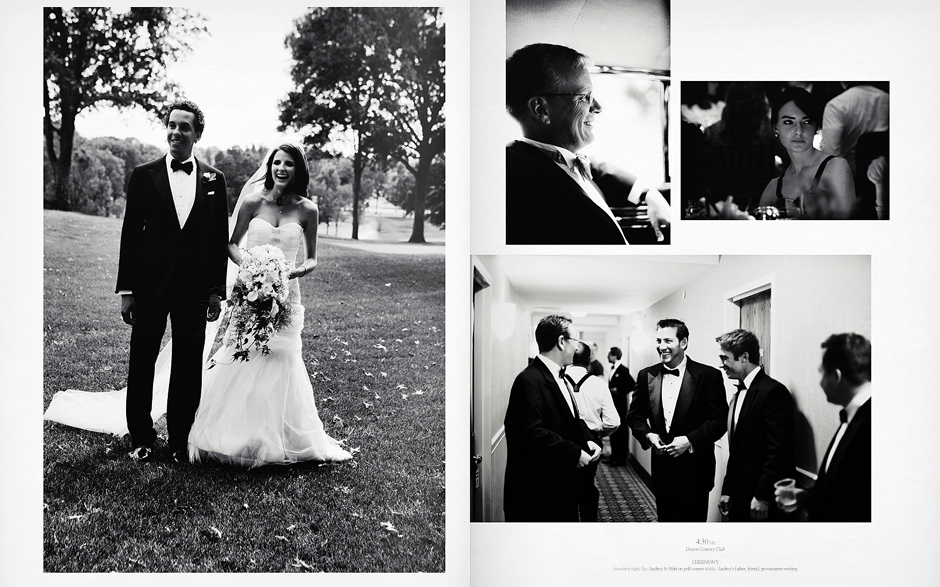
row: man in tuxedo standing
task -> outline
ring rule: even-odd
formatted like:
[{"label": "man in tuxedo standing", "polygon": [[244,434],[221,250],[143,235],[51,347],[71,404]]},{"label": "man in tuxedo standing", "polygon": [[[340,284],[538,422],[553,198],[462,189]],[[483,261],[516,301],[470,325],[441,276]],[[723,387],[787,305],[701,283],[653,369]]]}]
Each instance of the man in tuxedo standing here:
[{"label": "man in tuxedo standing", "polygon": [[[612,397],[614,405],[621,421],[626,421],[628,394],[634,390],[635,382],[627,367],[621,363],[622,351],[617,347],[611,347],[607,359],[611,366],[610,377],[608,381],[608,388]],[[611,466],[624,466],[628,457],[629,426],[620,426],[610,437],[611,452],[609,462]]]},{"label": "man in tuxedo standing", "polygon": [[169,315],[172,334],[172,353],[167,404],[168,446],[175,461],[187,460],[187,439],[200,399],[206,322],[218,319],[225,294],[228,230],[227,192],[223,173],[192,157],[192,149],[204,130],[204,115],[197,105],[188,101],[177,101],[167,107],[164,118],[169,150],[166,156],[135,168],[128,183],[116,290],[122,297],[121,315],[124,321],[132,326],[128,374],[126,414],[132,445],[131,458],[143,462],[151,460],[157,436],[151,416],[155,363]]},{"label": "man in tuxedo standing", "polygon": [[783,503],[779,488],[775,493],[777,506],[785,512],[792,512],[802,506],[807,506],[809,521],[832,522],[871,522],[871,345],[863,336],[853,333],[831,335],[822,345],[823,351],[820,384],[829,402],[840,407],[840,424],[821,462],[816,482],[808,492],[796,488],[796,502],[791,504]]},{"label": "man in tuxedo standing", "polygon": [[504,422],[507,446],[507,460],[504,489],[504,509],[507,522],[579,522],[579,470],[598,460],[601,454],[601,447],[589,437],[572,391],[565,382],[562,369],[571,363],[579,341],[570,334],[571,319],[558,315],[548,315],[540,321],[534,333],[540,353],[516,378],[512,386]]},{"label": "man in tuxedo standing", "polygon": [[653,448],[651,472],[653,491],[656,498],[658,522],[706,522],[709,493],[714,486],[716,461],[714,443],[725,434],[728,409],[720,372],[716,369],[696,362],[685,356],[689,334],[687,326],[680,320],[664,319],[657,322],[656,343],[661,362],[638,372],[635,392],[627,414],[627,422],[644,450]]},{"label": "man in tuxedo standing", "polygon": [[774,501],[774,484],[782,479],[793,477],[795,473],[794,458],[795,408],[790,392],[784,385],[768,376],[760,366],[760,344],[754,333],[741,329],[736,329],[718,337],[722,367],[729,379],[739,382],[728,413],[729,457],[718,509],[731,521],[776,521],[782,519],[781,514],[769,505]]},{"label": "man in tuxedo standing", "polygon": [[660,224],[669,224],[669,204],[658,191],[642,184],[637,177],[577,153],[593,141],[595,117],[603,108],[595,98],[586,56],[568,47],[548,44],[532,44],[517,50],[507,61],[507,109],[521,126],[523,138],[507,145],[507,169],[506,236],[508,244],[629,244],[610,208],[647,203],[652,225],[658,239],[663,240]]}]

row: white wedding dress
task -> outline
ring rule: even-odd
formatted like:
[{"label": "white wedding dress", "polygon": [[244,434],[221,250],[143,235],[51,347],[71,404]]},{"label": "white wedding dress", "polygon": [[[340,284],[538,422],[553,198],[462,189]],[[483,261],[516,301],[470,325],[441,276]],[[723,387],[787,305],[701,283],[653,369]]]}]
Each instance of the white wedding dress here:
[{"label": "white wedding dress", "polygon": [[[289,281],[294,297],[290,324],[269,340],[269,354],[263,355],[253,346],[247,362],[233,361],[233,349],[223,345],[213,357],[215,365],[204,372],[201,400],[189,438],[190,459],[194,461],[209,459],[251,467],[267,464],[286,464],[302,461],[343,461],[353,457],[327,434],[318,415],[311,383],[301,355],[301,336],[305,311],[301,304],[298,279]],[[288,260],[295,259],[303,238],[302,227],[294,221],[276,227],[257,217],[251,220],[247,231],[246,248],[270,243],[280,249]]]},{"label": "white wedding dress", "polygon": [[[231,348],[223,346],[212,356],[216,364],[204,372],[201,400],[189,438],[190,460],[214,460],[250,467],[268,464],[287,464],[303,461],[344,461],[353,457],[325,432],[317,411],[312,386],[301,356],[301,335],[304,319],[297,278],[289,282],[295,296],[291,324],[273,336],[269,342],[270,352],[267,356],[252,348],[248,362],[233,362]],[[122,436],[127,434],[125,411],[126,389],[108,392],[62,391],[55,394],[43,418],[83,429]],[[304,237],[301,226],[293,221],[276,228],[261,218],[253,218],[249,224],[245,244],[248,248],[263,244],[271,244],[279,248],[288,260],[294,260]],[[156,422],[166,411],[170,353],[169,344],[161,352],[156,362],[152,418]],[[204,357],[209,353],[213,337],[208,335]]]}]

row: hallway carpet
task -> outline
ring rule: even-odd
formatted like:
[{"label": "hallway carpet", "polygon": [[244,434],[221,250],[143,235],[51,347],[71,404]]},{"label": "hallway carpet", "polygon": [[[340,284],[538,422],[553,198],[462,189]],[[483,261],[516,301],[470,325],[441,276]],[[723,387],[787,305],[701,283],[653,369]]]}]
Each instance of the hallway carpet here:
[{"label": "hallway carpet", "polygon": [[598,522],[653,522],[657,521],[655,499],[651,491],[635,471],[633,467],[629,462],[624,466],[612,467],[602,462],[598,468],[595,479],[595,483],[600,493],[598,513]]}]

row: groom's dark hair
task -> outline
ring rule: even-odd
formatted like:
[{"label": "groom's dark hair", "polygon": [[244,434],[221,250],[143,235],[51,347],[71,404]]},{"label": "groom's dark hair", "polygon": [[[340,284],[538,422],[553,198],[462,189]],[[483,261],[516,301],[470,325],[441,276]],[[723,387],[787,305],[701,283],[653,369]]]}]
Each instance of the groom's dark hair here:
[{"label": "groom's dark hair", "polygon": [[163,121],[166,127],[169,123],[169,117],[173,110],[180,110],[189,112],[194,115],[194,129],[198,140],[201,139],[205,124],[205,120],[203,112],[194,102],[187,100],[177,100],[168,105],[164,112]]},{"label": "groom's dark hair", "polygon": [[306,165],[306,160],[303,154],[296,146],[289,144],[282,144],[273,150],[266,163],[266,171],[264,185],[266,190],[272,189],[274,185],[274,181],[271,169],[274,156],[278,151],[285,151],[294,161],[296,170],[293,180],[285,189],[284,194],[297,193],[303,197],[307,198],[307,189],[310,180],[309,171]]}]

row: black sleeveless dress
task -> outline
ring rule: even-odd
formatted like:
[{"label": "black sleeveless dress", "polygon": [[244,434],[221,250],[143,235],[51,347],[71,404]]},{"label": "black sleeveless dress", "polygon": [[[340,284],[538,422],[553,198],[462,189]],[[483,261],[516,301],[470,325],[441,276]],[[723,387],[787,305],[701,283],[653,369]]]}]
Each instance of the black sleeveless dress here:
[{"label": "black sleeveless dress", "polygon": [[[785,199],[782,194],[782,181],[784,174],[781,174],[778,178],[776,189],[776,194],[777,198],[775,206],[781,210],[786,210],[786,204]],[[824,171],[828,162],[836,156],[830,155],[823,160],[819,166],[813,180],[812,189],[817,188]],[[803,203],[799,201],[802,195],[794,200],[794,204],[798,203],[801,208]]]}]

